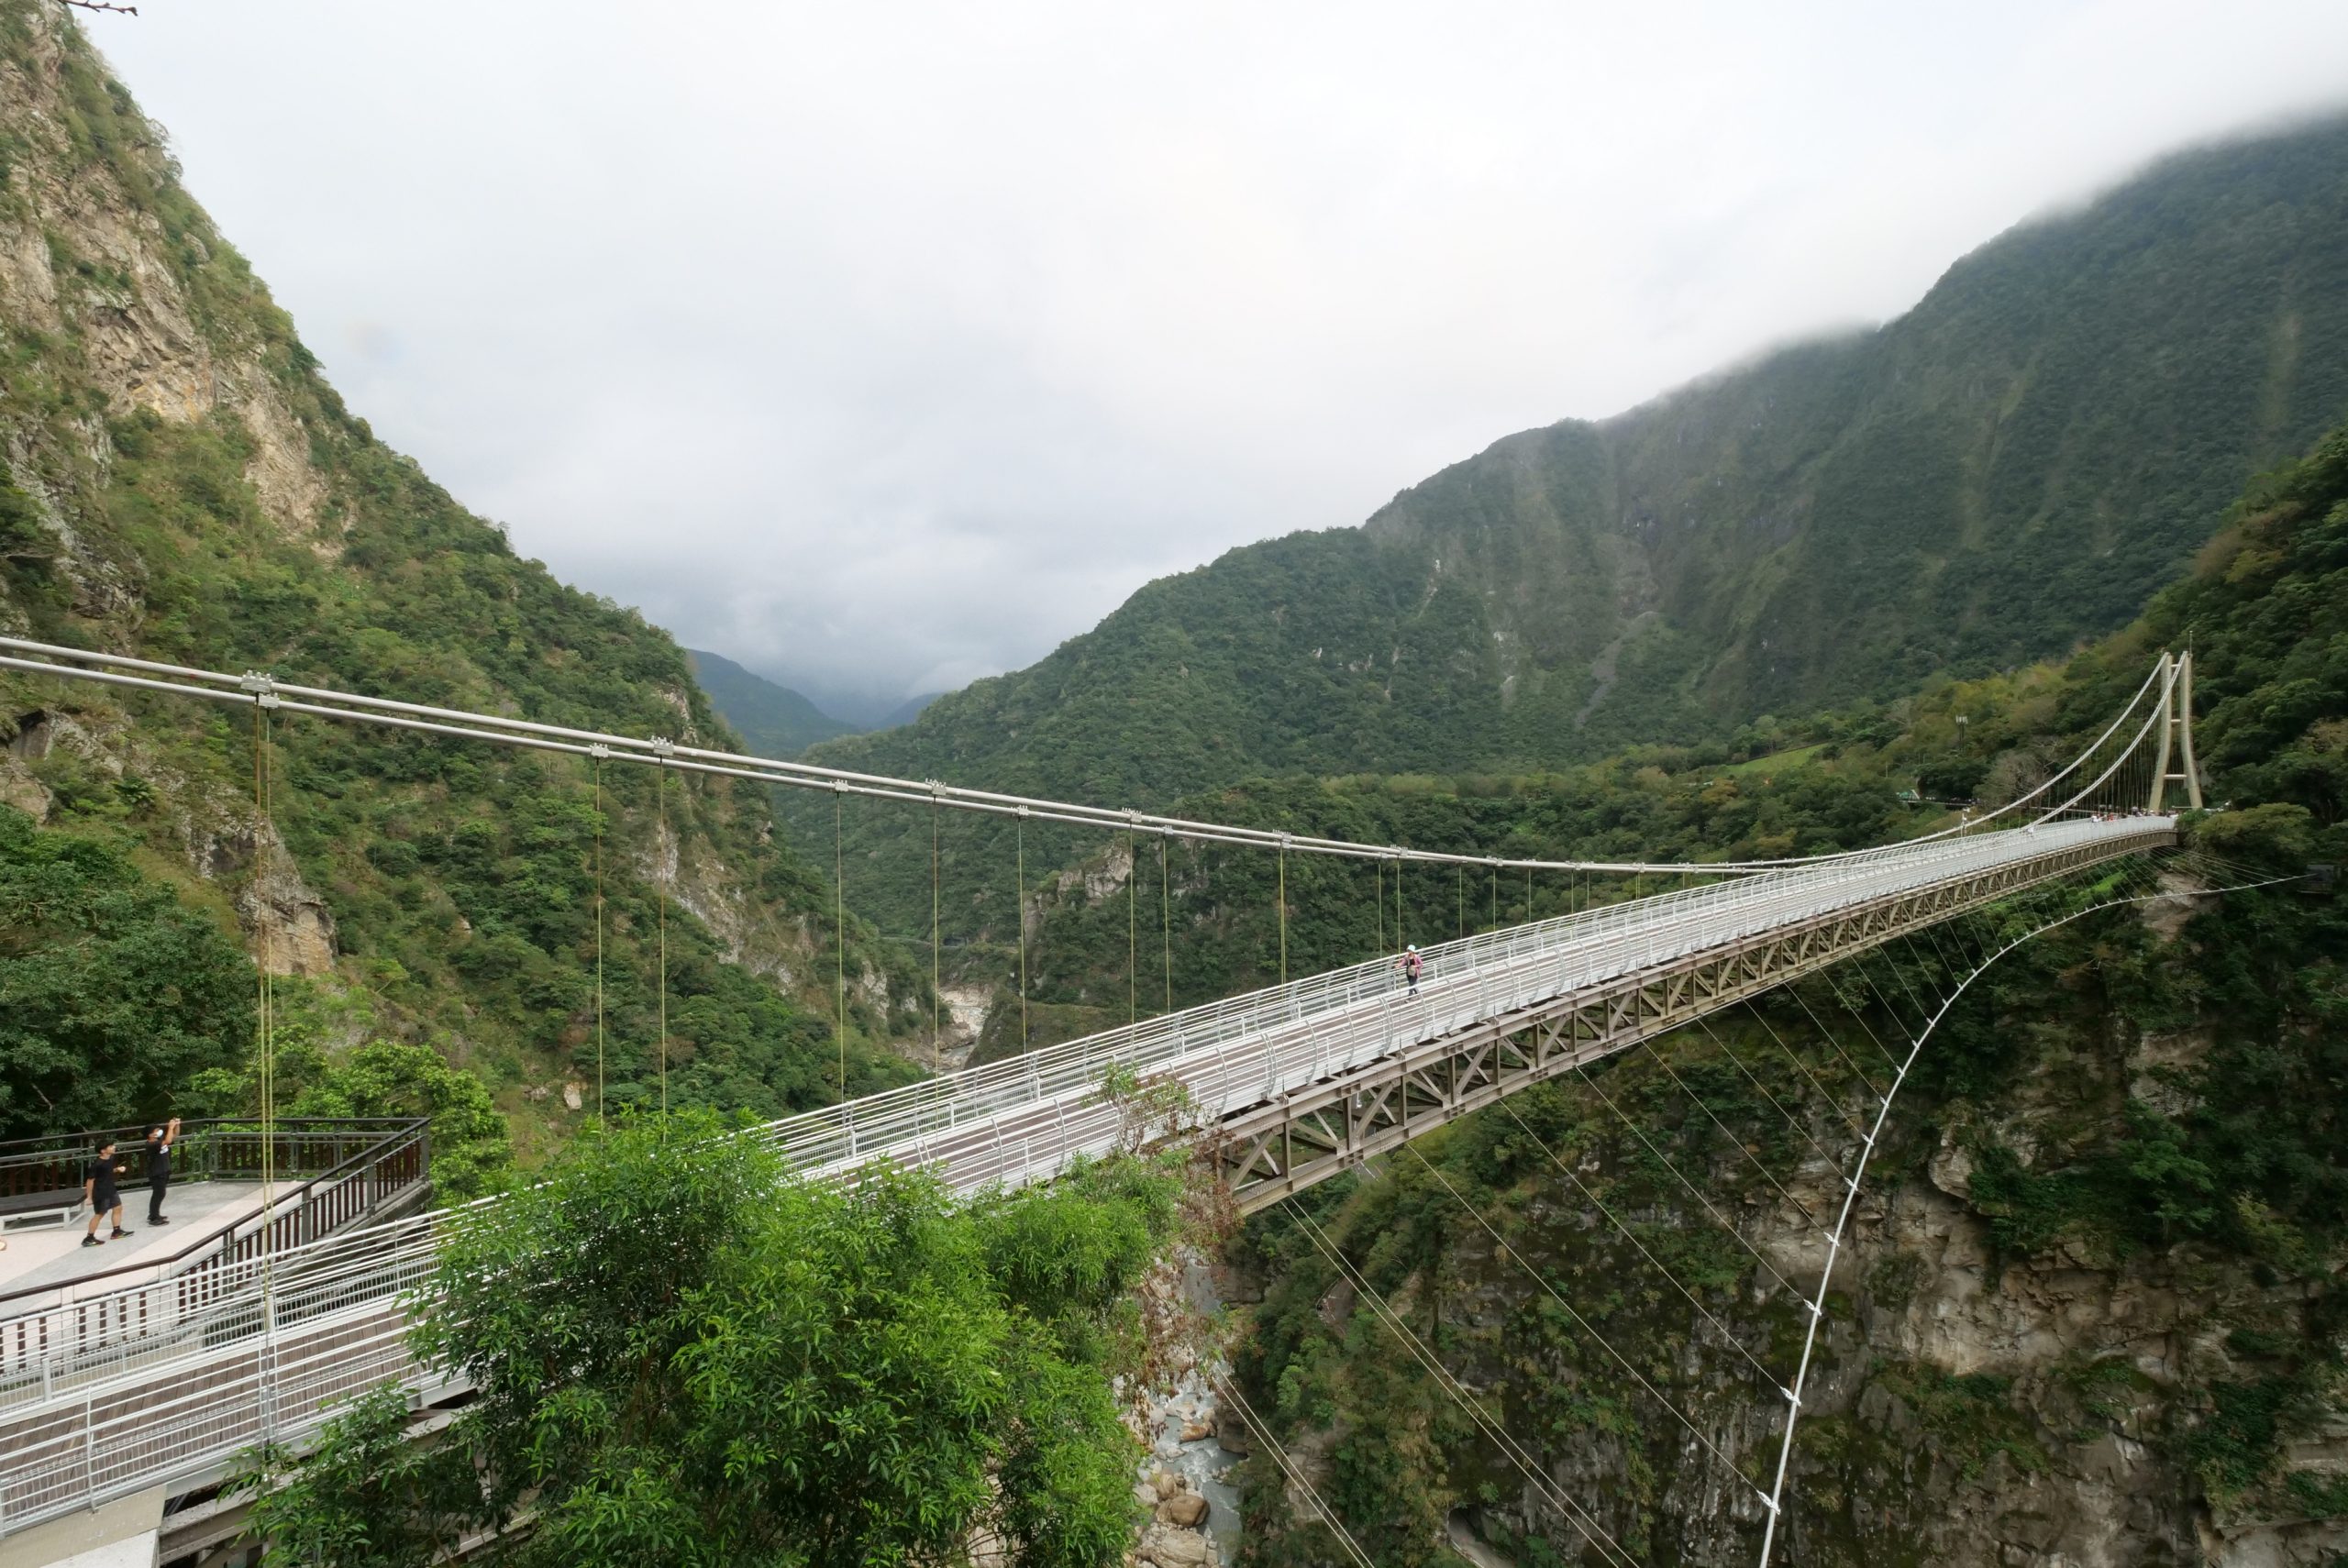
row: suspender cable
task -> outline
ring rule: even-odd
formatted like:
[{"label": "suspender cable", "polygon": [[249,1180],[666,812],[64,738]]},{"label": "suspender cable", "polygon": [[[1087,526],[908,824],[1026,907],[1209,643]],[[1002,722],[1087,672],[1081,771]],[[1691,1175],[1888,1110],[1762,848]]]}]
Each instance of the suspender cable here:
[{"label": "suspender cable", "polygon": [[1528,867],[1525,870],[1525,922],[1529,924],[1533,918],[1533,907],[1532,869]]},{"label": "suspender cable", "polygon": [[1498,862],[1494,861],[1490,869],[1490,928],[1496,931],[1499,927],[1498,904]]},{"label": "suspender cable", "polygon": [[1014,907],[1018,948],[1018,979],[1021,1022],[1020,1050],[1027,1050],[1030,1038],[1027,997],[1027,963],[1024,912],[1026,889],[1024,875],[1024,826],[1027,812],[1022,808],[1015,820],[1017,895]]},{"label": "suspender cable", "polygon": [[1161,830],[1158,845],[1161,878],[1161,912],[1164,984],[1164,1011],[1173,1011],[1171,982],[1170,939],[1170,882],[1168,877],[1168,834]]},{"label": "suspender cable", "polygon": [[1394,878],[1394,942],[1397,948],[1406,945],[1403,904],[1403,865],[1399,856],[1396,860],[1396,875]]},{"label": "suspender cable", "polygon": [[1376,951],[1382,955],[1388,950],[1385,935],[1384,916],[1385,899],[1383,869],[1384,860],[1380,858],[1375,862],[1376,882],[1376,893],[1373,900],[1376,912]]},{"label": "suspender cable", "polygon": [[[265,944],[258,954],[257,1067],[260,1131],[261,1203],[259,1242],[261,1336],[256,1354],[263,1437],[273,1438],[276,1408],[273,1273],[277,1217],[273,1214],[275,1152],[273,984]],[[255,690],[253,741],[256,824],[255,872],[258,876],[272,821],[270,708],[277,699],[265,682]]]},{"label": "suspender cable", "polygon": [[605,1101],[605,1032],[606,1006],[604,984],[605,900],[604,867],[604,814],[602,783],[602,756],[593,756],[595,899],[595,1010],[596,1101],[598,1121],[608,1126]]},{"label": "suspender cable", "polygon": [[1278,907],[1279,929],[1279,978],[1281,984],[1286,985],[1288,973],[1288,910],[1285,881],[1286,844],[1282,844],[1279,856]]},{"label": "suspender cable", "polygon": [[932,993],[930,1000],[934,1059],[942,1065],[942,979],[940,930],[940,874],[939,825],[942,813],[942,802],[933,796],[931,862],[932,880]]},{"label": "suspender cable", "polygon": [[[258,1000],[257,1082],[261,1129],[260,1153],[263,1226],[262,1253],[266,1271],[271,1228],[266,1221],[273,1202],[274,1145],[273,984],[265,943],[257,961]],[[266,704],[257,701],[254,711],[254,771],[257,852],[253,862],[259,873],[272,823],[272,805],[270,776],[271,728]]]},{"label": "suspender cable", "polygon": [[845,1004],[844,859],[843,792],[835,789],[835,850],[836,1041],[839,1063],[838,1075],[840,1099],[845,1102],[846,1010]]},{"label": "suspender cable", "polygon": [[1468,933],[1468,925],[1465,915],[1464,889],[1464,866],[1456,867],[1458,927],[1458,935],[1464,939]]},{"label": "suspender cable", "polygon": [[656,771],[659,834],[658,843],[661,856],[662,884],[658,895],[658,991],[657,1007],[659,1105],[664,1132],[669,1106],[668,1068],[669,1049],[668,1008],[668,961],[666,937],[668,897],[672,887],[675,868],[674,849],[670,842],[665,791],[667,767],[659,765]]},{"label": "suspender cable", "polygon": [[1129,952],[1128,957],[1129,998],[1129,1025],[1137,1023],[1137,889],[1138,866],[1137,845],[1134,827],[1129,823],[1126,831]]}]

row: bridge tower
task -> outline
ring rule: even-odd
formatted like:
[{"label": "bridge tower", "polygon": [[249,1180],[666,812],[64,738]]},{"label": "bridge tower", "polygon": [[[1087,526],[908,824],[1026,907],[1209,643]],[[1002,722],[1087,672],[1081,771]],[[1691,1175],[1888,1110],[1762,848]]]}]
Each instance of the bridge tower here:
[{"label": "bridge tower", "polygon": [[[2161,712],[2157,757],[2147,809],[2161,812],[2166,787],[2173,782],[2183,784],[2187,806],[2198,811],[2204,805],[2192,737],[2191,654],[2189,650],[2173,657],[2165,652],[2160,657]],[[2172,768],[2173,756],[2177,765]]]}]

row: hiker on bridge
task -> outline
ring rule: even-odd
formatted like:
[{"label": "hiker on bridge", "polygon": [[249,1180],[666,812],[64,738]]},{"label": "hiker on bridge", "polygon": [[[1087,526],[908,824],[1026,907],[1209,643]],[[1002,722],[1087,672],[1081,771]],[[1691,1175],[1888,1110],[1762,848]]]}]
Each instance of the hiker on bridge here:
[{"label": "hiker on bridge", "polygon": [[147,1174],[150,1196],[148,1222],[151,1227],[165,1224],[170,1221],[162,1211],[163,1199],[170,1182],[172,1149],[178,1140],[182,1121],[174,1115],[166,1125],[152,1128],[147,1137],[148,1165]]},{"label": "hiker on bridge", "polygon": [[1424,968],[1424,960],[1415,944],[1409,944],[1398,961],[1397,966],[1405,978],[1408,993],[1414,996],[1416,988]]},{"label": "hiker on bridge", "polygon": [[82,1245],[91,1247],[105,1244],[97,1233],[101,1220],[110,1209],[112,1218],[111,1238],[120,1239],[134,1233],[122,1227],[122,1204],[115,1178],[125,1169],[114,1163],[117,1143],[109,1137],[97,1150],[94,1157],[86,1164],[84,1173],[84,1199],[91,1209],[89,1226]]}]

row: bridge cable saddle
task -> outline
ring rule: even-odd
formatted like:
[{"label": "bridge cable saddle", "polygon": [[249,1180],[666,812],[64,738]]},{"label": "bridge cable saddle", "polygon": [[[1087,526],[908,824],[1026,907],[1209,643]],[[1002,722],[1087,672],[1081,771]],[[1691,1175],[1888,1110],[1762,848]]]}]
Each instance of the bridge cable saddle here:
[{"label": "bridge cable saddle", "polygon": [[593,743],[587,747],[588,754],[593,760],[602,761],[610,759],[612,753],[608,745],[602,743]]},{"label": "bridge cable saddle", "polygon": [[656,757],[664,760],[674,757],[676,751],[676,746],[674,741],[666,737],[656,736],[652,738],[649,744]]},{"label": "bridge cable saddle", "polygon": [[271,673],[249,670],[239,679],[238,685],[240,690],[254,695],[258,706],[267,709],[277,709],[281,702],[273,677]]}]

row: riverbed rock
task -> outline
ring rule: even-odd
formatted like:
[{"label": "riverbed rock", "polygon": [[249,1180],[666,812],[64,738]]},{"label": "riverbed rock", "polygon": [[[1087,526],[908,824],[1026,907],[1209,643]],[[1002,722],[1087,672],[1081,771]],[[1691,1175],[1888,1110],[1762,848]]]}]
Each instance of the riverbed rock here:
[{"label": "riverbed rock", "polygon": [[1196,1530],[1154,1524],[1145,1532],[1135,1553],[1137,1560],[1162,1568],[1211,1568],[1217,1561],[1211,1539]]}]

